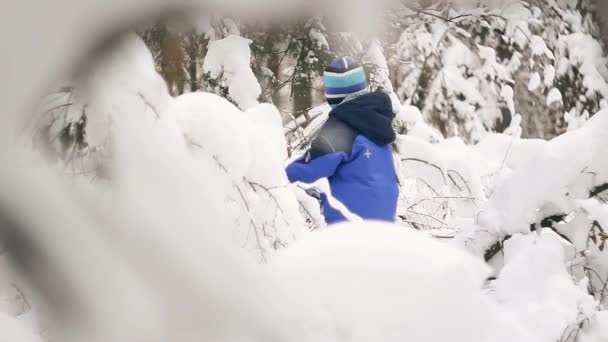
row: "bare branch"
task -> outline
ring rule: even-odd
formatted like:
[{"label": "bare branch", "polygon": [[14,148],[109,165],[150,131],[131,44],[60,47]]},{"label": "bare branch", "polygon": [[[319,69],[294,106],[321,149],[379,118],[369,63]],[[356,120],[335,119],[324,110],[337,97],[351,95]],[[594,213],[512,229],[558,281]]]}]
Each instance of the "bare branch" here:
[{"label": "bare branch", "polygon": [[590,191],[589,196],[591,198],[595,197],[599,195],[603,192],[607,190],[608,190],[608,183],[605,183],[601,185],[595,187]]},{"label": "bare branch", "polygon": [[422,163],[435,168],[439,171],[442,177],[445,184],[447,184],[446,176],[445,175],[442,168],[437,165],[421,159],[415,158],[404,158],[400,160],[403,162],[405,162],[410,161]]}]

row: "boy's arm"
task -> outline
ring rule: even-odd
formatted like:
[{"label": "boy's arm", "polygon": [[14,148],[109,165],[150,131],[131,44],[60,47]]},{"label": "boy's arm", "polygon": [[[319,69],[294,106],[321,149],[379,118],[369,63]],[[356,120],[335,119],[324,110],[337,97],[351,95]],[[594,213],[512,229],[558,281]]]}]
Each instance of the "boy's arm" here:
[{"label": "boy's arm", "polygon": [[293,183],[294,182],[313,183],[319,179],[329,177],[334,174],[339,165],[348,157],[344,152],[331,153],[325,154],[312,160],[312,149],[307,152],[305,156],[295,161],[288,166],[286,170],[289,181]]},{"label": "boy's arm", "polygon": [[349,159],[352,151],[352,144],[356,135],[354,131],[340,121],[329,119],[323,127],[318,135],[312,143],[309,151],[302,157],[290,164],[286,170],[289,181],[294,182],[313,183],[322,178],[326,178],[333,175],[341,163]]}]

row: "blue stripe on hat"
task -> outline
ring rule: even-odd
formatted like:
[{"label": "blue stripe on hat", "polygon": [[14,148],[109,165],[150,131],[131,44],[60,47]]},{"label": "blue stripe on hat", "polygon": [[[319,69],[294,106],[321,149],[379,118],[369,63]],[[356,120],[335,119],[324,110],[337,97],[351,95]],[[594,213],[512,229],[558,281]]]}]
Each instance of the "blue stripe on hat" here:
[{"label": "blue stripe on hat", "polygon": [[348,96],[358,93],[367,89],[367,82],[365,73],[362,67],[358,64],[350,57],[335,58],[326,69],[323,78],[325,91],[325,95],[328,101],[329,105],[333,107],[338,105]]},{"label": "blue stripe on hat", "polygon": [[360,84],[361,83],[366,82],[366,77],[364,72],[361,68],[360,72],[358,69],[356,72],[347,75],[341,76],[334,74],[330,74],[326,73],[324,76],[324,86],[329,88],[346,87],[356,84]]},{"label": "blue stripe on hat", "polygon": [[346,95],[344,96],[358,92],[367,88],[367,82],[364,80],[363,82],[351,86],[343,87],[325,87],[325,94],[330,95]]}]

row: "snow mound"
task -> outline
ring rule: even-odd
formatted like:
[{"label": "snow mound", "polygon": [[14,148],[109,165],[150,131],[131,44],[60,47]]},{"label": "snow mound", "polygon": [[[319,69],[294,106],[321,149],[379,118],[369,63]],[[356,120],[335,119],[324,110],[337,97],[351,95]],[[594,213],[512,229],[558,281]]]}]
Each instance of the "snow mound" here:
[{"label": "snow mound", "polygon": [[473,148],[487,160],[501,167],[507,167],[511,169],[516,170],[520,168],[522,164],[533,158],[542,152],[542,148],[548,142],[540,139],[519,139],[509,135],[503,134],[492,134],[487,136],[478,143]]},{"label": "snow mound", "polygon": [[578,325],[585,319],[593,316],[596,304],[593,298],[587,293],[585,280],[579,286],[575,285],[567,271],[564,261],[564,245],[553,234],[546,234],[539,235],[516,235],[505,243],[505,265],[500,274],[496,286],[496,292],[492,295],[501,303],[503,308],[510,312],[522,322],[528,331],[535,335],[537,341],[558,341],[564,334],[564,328],[576,330]]},{"label": "snow mound", "polygon": [[[479,290],[488,272],[487,266],[468,254],[435,241],[421,234],[393,226],[377,223],[361,223],[338,226],[315,232],[275,255],[270,264],[294,297],[290,299],[323,309],[317,318],[326,324],[325,334],[334,334],[334,340],[365,341],[401,341],[405,340],[428,341],[497,341],[495,334],[502,324],[493,305],[486,301]],[[511,329],[504,334],[504,340],[525,340]],[[462,312],[466,307],[466,316]]]},{"label": "snow mound", "polygon": [[13,342],[42,342],[43,340],[40,336],[32,333],[30,328],[23,324],[18,319],[8,315],[0,312],[0,341]]},{"label": "snow mound", "polygon": [[601,311],[603,312],[598,312],[592,321],[592,328],[587,332],[582,333],[581,342],[603,342],[608,340],[608,311]]}]

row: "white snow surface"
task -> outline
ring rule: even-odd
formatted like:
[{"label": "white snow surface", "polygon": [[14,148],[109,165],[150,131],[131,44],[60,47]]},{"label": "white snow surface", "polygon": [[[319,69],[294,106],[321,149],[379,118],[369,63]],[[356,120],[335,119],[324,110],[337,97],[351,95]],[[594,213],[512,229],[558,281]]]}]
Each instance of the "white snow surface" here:
[{"label": "white snow surface", "polygon": [[599,42],[590,35],[582,33],[575,33],[570,35],[565,36],[558,42],[560,58],[557,71],[559,75],[563,75],[569,71],[571,67],[576,66],[584,76],[583,85],[587,92],[588,97],[596,93],[603,95],[605,98],[608,94],[608,84],[604,76],[606,71],[605,60],[602,48]]},{"label": "white snow surface", "polygon": [[[273,271],[280,275],[285,287],[294,295],[291,300],[297,303],[304,303],[319,310],[311,320],[324,328],[316,330],[321,336],[316,340],[327,341],[336,339],[354,341],[400,341],[405,337],[419,341],[451,340],[456,341],[528,341],[527,337],[515,326],[503,321],[496,305],[485,300],[479,289],[488,273],[488,267],[468,254],[440,243],[422,234],[387,224],[365,224],[336,226],[314,233],[277,254],[270,265]],[[466,315],[462,315],[459,308],[467,307]],[[444,289],[447,283],[450,288],[449,292]],[[497,337],[497,330],[505,332]]]},{"label": "white snow surface", "polygon": [[241,109],[246,110],[258,103],[257,99],[261,93],[261,88],[250,66],[251,60],[251,53],[249,45],[253,42],[251,40],[235,35],[231,35],[226,38],[214,41],[209,44],[203,67],[204,72],[209,73],[210,77],[217,80],[220,84],[228,88],[228,95]]},{"label": "white snow surface", "polygon": [[603,136],[608,132],[608,112],[602,111],[589,120],[586,125],[579,129],[565,134],[539,146],[539,150],[520,164],[516,174],[498,188],[480,215],[479,220],[481,224],[510,234],[528,231],[530,225],[544,215],[558,213],[568,213],[573,212],[576,198],[585,198],[592,186],[602,184],[608,180],[608,160],[604,159]]},{"label": "white snow surface", "polygon": [[[239,243],[244,243],[264,261],[269,252],[292,241],[303,227],[303,221],[300,215],[295,194],[290,190],[283,165],[287,157],[285,140],[283,136],[280,114],[275,107],[267,104],[259,104],[244,112],[226,100],[216,95],[207,93],[191,93],[178,97],[168,111],[168,117],[174,117],[193,156],[197,161],[212,165],[216,170],[213,177],[219,182],[223,179],[223,188],[217,192],[222,195],[217,199],[234,209],[228,211],[224,210],[238,227]],[[238,134],[239,139],[234,139],[234,133]]]},{"label": "white snow surface", "polygon": [[534,335],[534,340],[544,341],[559,340],[564,333],[564,329],[574,322],[579,323],[586,318],[593,317],[595,309],[595,302],[592,296],[585,293],[584,281],[580,287],[573,283],[564,264],[565,258],[563,244],[551,233],[539,235],[517,235],[506,242],[505,251],[505,265],[499,276],[499,280],[496,284],[496,292],[491,294],[499,303],[504,303],[508,311],[512,311],[513,316],[519,318],[529,332]]},{"label": "white snow surface", "polygon": [[531,91],[535,91],[540,86],[541,82],[541,78],[540,74],[536,73],[532,73],[528,86],[528,90]]},{"label": "white snow surface", "polygon": [[560,104],[563,100],[562,94],[561,94],[560,90],[556,88],[552,88],[547,96],[547,104],[548,106],[552,105],[556,103]]}]

